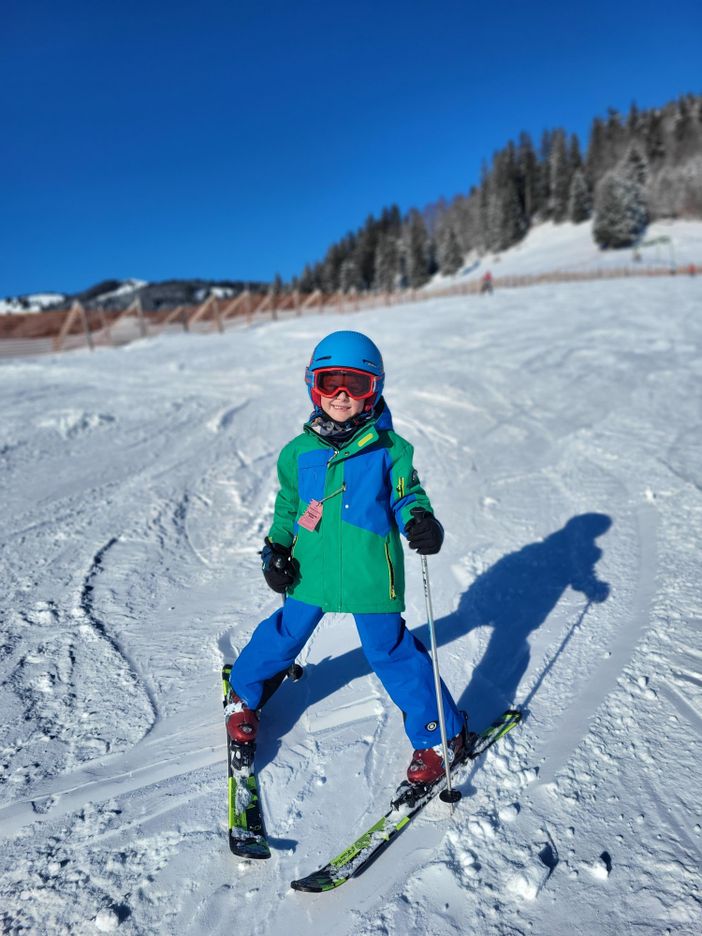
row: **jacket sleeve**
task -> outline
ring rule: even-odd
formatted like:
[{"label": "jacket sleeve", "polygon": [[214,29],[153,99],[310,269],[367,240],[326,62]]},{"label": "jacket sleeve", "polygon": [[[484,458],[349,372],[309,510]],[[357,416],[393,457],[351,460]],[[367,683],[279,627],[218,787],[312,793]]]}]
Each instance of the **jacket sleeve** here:
[{"label": "jacket sleeve", "polygon": [[416,507],[420,507],[433,514],[433,510],[429,499],[420,482],[418,474],[413,465],[413,457],[414,451],[411,444],[404,442],[403,446],[399,448],[391,463],[391,472],[392,494],[391,504],[399,530],[404,534],[406,524],[412,519],[411,510]]},{"label": "jacket sleeve", "polygon": [[280,488],[276,497],[274,512],[274,518],[268,536],[270,540],[288,548],[292,545],[294,537],[294,525],[297,518],[299,504],[297,470],[297,459],[292,443],[283,448],[280,454],[277,465],[277,471]]}]

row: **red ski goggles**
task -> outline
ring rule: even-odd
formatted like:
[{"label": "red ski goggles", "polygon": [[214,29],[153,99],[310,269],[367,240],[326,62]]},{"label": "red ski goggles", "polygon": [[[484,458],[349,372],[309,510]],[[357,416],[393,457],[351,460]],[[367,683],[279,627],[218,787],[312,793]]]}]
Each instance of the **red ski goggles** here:
[{"label": "red ski goggles", "polygon": [[323,368],[314,371],[312,389],[325,397],[333,397],[343,390],[354,400],[367,400],[375,394],[377,385],[375,375],[353,368]]}]

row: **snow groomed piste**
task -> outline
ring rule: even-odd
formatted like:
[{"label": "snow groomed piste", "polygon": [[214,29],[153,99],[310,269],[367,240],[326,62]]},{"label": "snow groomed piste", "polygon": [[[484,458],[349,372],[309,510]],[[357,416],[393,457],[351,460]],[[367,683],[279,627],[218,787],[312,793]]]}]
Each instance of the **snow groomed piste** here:
[{"label": "snow groomed piste", "polygon": [[[399,429],[415,442],[415,459],[448,537],[431,571],[442,674],[473,726],[487,725],[509,705],[528,706],[529,720],[459,774],[464,800],[448,819],[446,805],[433,801],[395,839],[388,854],[350,884],[318,898],[289,889],[383,815],[409,755],[401,723],[364,661],[351,620],[329,614],[301,655],[307,676],[296,685],[285,679],[268,705],[256,757],[271,860],[238,862],[227,848],[221,667],[276,604],[261,579],[258,550],[270,522],[277,453],[308,414],[299,368],[315,339],[340,325],[338,315],[306,317],[219,336],[164,337],[125,348],[0,364],[2,547],[0,698],[4,719],[0,764],[0,918],[6,930],[58,933],[110,928],[126,933],[231,934],[280,936],[316,930],[334,936],[385,931],[390,936],[449,935],[471,926],[483,936],[526,933],[614,936],[632,930],[695,934],[699,928],[698,875],[702,841],[697,812],[701,731],[699,569],[702,565],[702,453],[699,446],[700,278],[677,277],[515,289],[481,299],[436,300],[342,319],[373,336],[386,355],[387,396]],[[407,624],[426,642],[421,577],[408,556]]]},{"label": "snow groomed piste", "polygon": [[[291,888],[303,892],[323,892],[337,887],[366,870],[385,850],[419,812],[446,788],[446,780],[443,778],[432,785],[414,784],[404,781],[398,788],[392,800],[390,808],[377,822],[339,855],[322,868],[301,879],[291,882]],[[461,763],[475,760],[521,721],[521,712],[514,710],[508,710],[475,738],[462,757],[457,759],[451,773],[458,780]]]}]

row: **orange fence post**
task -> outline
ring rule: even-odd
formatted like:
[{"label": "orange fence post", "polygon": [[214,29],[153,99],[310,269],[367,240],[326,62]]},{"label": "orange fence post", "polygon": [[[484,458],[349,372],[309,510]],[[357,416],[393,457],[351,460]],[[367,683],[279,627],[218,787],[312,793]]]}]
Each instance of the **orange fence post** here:
[{"label": "orange fence post", "polygon": [[63,343],[71,328],[76,318],[80,314],[81,304],[76,300],[73,304],[58,334],[54,339],[54,351],[62,351]]}]

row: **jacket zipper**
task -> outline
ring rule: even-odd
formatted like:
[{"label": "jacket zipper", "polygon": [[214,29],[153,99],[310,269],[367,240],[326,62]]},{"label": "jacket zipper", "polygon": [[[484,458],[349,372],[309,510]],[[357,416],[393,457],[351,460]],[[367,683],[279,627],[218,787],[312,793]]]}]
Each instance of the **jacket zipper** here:
[{"label": "jacket zipper", "polygon": [[385,544],[385,552],[389,576],[389,592],[391,600],[396,598],[394,571],[390,555],[389,546],[387,542]]},{"label": "jacket zipper", "polygon": [[[339,530],[339,579],[338,600],[340,604],[343,589],[342,587],[343,571],[342,542],[341,530]],[[320,504],[340,494],[343,494],[346,490],[346,482],[344,481],[340,487],[321,499]],[[333,456],[331,457],[327,463],[327,468],[330,466]]]},{"label": "jacket zipper", "polygon": [[343,482],[342,486],[335,491],[334,491],[322,498],[319,502],[320,504],[325,502],[331,498],[337,495],[346,491],[346,482]]}]

